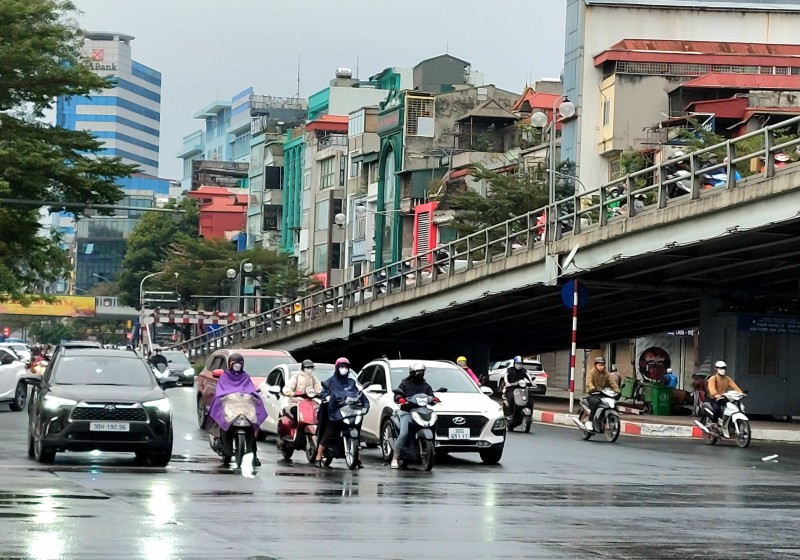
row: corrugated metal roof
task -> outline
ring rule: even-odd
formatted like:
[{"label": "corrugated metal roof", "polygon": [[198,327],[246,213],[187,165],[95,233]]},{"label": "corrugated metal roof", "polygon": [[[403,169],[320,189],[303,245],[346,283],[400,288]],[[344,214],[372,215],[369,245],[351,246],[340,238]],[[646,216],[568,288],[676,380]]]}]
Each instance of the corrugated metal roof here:
[{"label": "corrugated metal roof", "polygon": [[717,10],[758,11],[785,12],[800,12],[800,7],[796,0],[584,0],[585,4],[589,6],[630,7],[655,8],[677,8],[694,9],[701,8]]},{"label": "corrugated metal roof", "polygon": [[[704,54],[778,56],[800,56],[800,45],[794,44],[776,44],[708,41],[666,40],[654,39],[623,39],[608,49],[608,51],[631,51],[694,54]],[[800,4],[797,9],[800,11]]]},{"label": "corrugated metal roof", "polygon": [[800,76],[790,75],[752,74],[712,73],[682,83],[681,88],[719,88],[742,89],[768,89],[791,90],[800,90]]}]

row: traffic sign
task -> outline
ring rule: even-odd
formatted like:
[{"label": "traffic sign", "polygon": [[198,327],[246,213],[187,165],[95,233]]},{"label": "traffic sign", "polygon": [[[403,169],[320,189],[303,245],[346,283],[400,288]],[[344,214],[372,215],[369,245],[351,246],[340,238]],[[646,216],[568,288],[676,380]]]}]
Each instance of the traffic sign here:
[{"label": "traffic sign", "polygon": [[[569,280],[563,287],[561,291],[561,299],[566,308],[571,310],[573,307],[574,285],[575,280]],[[581,310],[585,309],[589,303],[589,293],[588,289],[584,284],[579,282],[578,285],[578,309]]]}]

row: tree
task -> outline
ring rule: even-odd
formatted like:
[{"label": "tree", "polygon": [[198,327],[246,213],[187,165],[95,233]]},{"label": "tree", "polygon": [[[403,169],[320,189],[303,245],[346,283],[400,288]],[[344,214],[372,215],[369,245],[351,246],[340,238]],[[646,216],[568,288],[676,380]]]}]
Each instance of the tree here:
[{"label": "tree", "polygon": [[119,291],[119,287],[117,282],[101,282],[92,287],[88,290],[87,295],[99,297],[109,296],[113,297],[118,295]]},{"label": "tree", "polygon": [[[89,70],[81,56],[82,34],[75,22],[67,18],[75,9],[72,3],[62,0],[3,0],[0,4],[0,170],[0,198],[14,198],[38,201],[55,200],[63,202],[50,211],[69,210],[80,216],[83,211],[69,203],[114,204],[123,197],[115,181],[134,172],[136,167],[122,164],[118,158],[96,157],[103,145],[86,131],[71,131],[42,121],[57,97],[85,96],[111,86],[110,82]],[[0,298],[26,301],[45,284],[64,276],[70,266],[67,257],[59,247],[57,235],[39,235],[38,209],[14,204],[0,204]]]},{"label": "tree", "polygon": [[35,322],[31,325],[29,330],[39,343],[52,344],[57,344],[66,339],[71,339],[74,335],[74,328],[72,324],[55,320]]},{"label": "tree", "polygon": [[169,249],[176,241],[179,234],[189,237],[196,237],[199,225],[199,210],[195,199],[185,198],[173,207],[184,212],[170,215],[160,212],[149,212],[145,213],[129,236],[125,255],[122,264],[122,270],[118,278],[119,294],[123,304],[138,307],[140,282],[148,274],[162,269]]}]

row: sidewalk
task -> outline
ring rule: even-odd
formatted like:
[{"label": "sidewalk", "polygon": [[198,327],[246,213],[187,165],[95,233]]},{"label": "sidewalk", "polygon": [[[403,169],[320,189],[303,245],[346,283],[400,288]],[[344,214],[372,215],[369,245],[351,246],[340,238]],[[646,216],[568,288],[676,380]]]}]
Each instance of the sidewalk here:
[{"label": "sidewalk", "polygon": [[[650,437],[703,438],[703,431],[694,424],[694,418],[690,416],[656,416],[621,413],[623,434]],[[569,412],[569,392],[559,389],[549,389],[547,396],[535,397],[533,418],[536,422],[562,425],[576,427]],[[800,423],[772,421],[751,421],[752,440],[759,440],[791,443],[800,442]],[[577,414],[579,405],[578,400],[581,395],[576,394],[574,413]]]}]

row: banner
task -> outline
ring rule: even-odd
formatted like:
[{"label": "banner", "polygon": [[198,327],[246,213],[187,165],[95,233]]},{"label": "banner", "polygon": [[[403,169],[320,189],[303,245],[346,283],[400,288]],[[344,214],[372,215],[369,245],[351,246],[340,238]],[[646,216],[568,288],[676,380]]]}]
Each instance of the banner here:
[{"label": "banner", "polygon": [[95,317],[96,313],[96,305],[94,297],[86,296],[58,296],[51,302],[47,302],[43,300],[32,302],[29,306],[24,306],[18,303],[6,302],[0,303],[0,314],[60,317],[85,318]]}]

